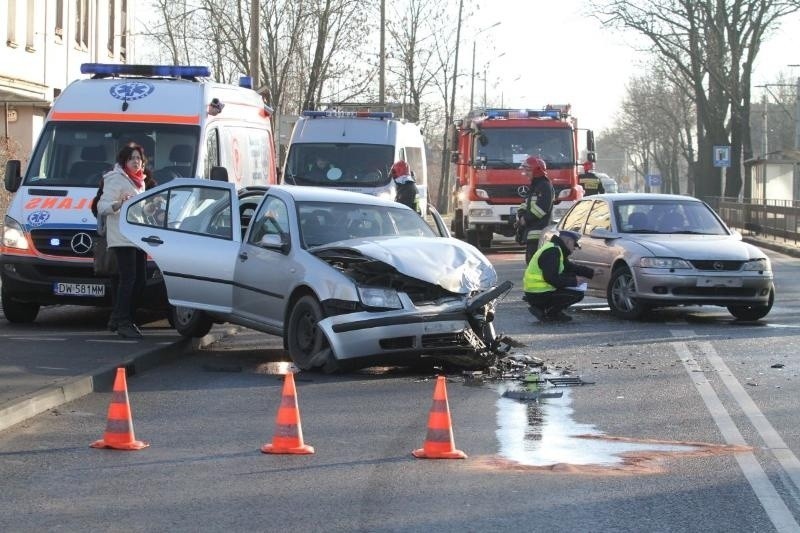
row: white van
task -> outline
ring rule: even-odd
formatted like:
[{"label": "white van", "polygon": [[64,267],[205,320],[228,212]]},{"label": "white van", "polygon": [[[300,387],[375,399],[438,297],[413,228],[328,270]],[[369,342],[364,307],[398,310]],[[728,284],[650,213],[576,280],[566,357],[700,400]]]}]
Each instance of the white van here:
[{"label": "white van", "polygon": [[[23,177],[19,160],[6,162],[5,189],[15,193],[3,223],[0,245],[0,269],[3,313],[10,322],[33,322],[41,305],[64,304],[107,306],[111,301],[111,279],[96,278],[93,272],[93,242],[96,237],[96,220],[89,208],[103,174],[112,168],[119,150],[131,140],[142,146],[157,183],[164,183],[176,177],[201,177],[233,181],[239,186],[274,184],[277,180],[270,110],[257,93],[247,86],[233,86],[210,81],[208,67],[83,64],[80,70],[92,78],[74,81],[54,101]],[[166,306],[163,284],[154,264],[149,263],[145,299],[149,306]]]},{"label": "white van", "polygon": [[403,160],[408,163],[417,185],[421,212],[426,214],[428,185],[426,154],[423,136],[418,125],[394,118],[392,112],[380,112],[304,111],[294,126],[281,179],[285,184],[320,186],[365,193],[395,200],[395,186],[388,172],[395,161]]}]

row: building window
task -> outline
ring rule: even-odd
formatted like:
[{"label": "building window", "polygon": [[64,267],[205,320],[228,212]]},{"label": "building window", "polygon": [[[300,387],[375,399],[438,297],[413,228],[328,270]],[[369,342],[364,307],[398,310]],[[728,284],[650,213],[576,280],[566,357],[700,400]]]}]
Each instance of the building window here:
[{"label": "building window", "polygon": [[121,0],[120,27],[120,43],[119,58],[121,62],[126,63],[126,53],[128,25],[127,22],[128,17],[127,12],[127,0]]},{"label": "building window", "polygon": [[76,8],[75,41],[76,47],[84,50],[88,49],[89,14],[88,4],[88,0],[76,0]]},{"label": "building window", "polygon": [[35,51],[35,33],[34,4],[35,4],[34,0],[27,0],[26,25],[26,51],[32,52]]},{"label": "building window", "polygon": [[16,38],[16,0],[8,0],[7,25],[7,45],[13,47],[17,47]]},{"label": "building window", "polygon": [[107,28],[108,34],[107,47],[110,58],[114,56],[114,49],[115,27],[115,0],[108,0],[108,24]]},{"label": "building window", "polygon": [[64,34],[63,25],[64,17],[63,0],[56,0],[55,21],[55,26],[54,31],[56,38],[56,42],[61,42],[63,38],[63,32]]}]

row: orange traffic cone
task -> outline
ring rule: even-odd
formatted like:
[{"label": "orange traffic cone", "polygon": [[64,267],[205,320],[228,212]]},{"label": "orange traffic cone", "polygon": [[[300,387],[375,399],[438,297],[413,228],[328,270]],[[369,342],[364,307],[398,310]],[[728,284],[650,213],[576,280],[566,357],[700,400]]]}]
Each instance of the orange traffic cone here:
[{"label": "orange traffic cone", "polygon": [[112,399],[108,409],[107,424],[103,439],[93,442],[90,447],[99,448],[110,448],[122,450],[138,450],[149,446],[149,443],[135,440],[132,419],[127,389],[125,367],[118,367],[113,387]]},{"label": "orange traffic cone", "polygon": [[446,389],[446,378],[438,375],[433,397],[433,403],[430,411],[426,439],[422,448],[412,452],[415,457],[420,458],[443,459],[464,459],[468,457],[463,451],[455,449],[454,441]]},{"label": "orange traffic cone", "polygon": [[263,453],[278,454],[314,454],[314,447],[304,444],[301,424],[293,373],[288,372],[285,377],[282,393],[282,397],[276,419],[276,430],[271,443],[265,444],[260,448]]}]

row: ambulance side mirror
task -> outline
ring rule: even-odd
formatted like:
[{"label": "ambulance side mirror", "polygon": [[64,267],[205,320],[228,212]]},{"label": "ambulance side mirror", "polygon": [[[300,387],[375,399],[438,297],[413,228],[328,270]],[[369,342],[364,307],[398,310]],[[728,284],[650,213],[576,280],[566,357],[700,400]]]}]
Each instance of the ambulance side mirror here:
[{"label": "ambulance side mirror", "polygon": [[6,162],[5,173],[5,188],[10,192],[16,192],[19,188],[21,184],[21,162],[18,160],[9,160]]},{"label": "ambulance side mirror", "polygon": [[226,168],[221,166],[213,166],[210,171],[210,176],[209,174],[211,180],[216,181],[228,182],[228,173]]}]

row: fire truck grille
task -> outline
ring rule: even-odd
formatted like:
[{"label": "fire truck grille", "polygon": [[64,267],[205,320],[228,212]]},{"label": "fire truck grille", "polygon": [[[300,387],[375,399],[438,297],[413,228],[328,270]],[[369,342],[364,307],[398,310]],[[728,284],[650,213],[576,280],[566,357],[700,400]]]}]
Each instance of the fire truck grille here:
[{"label": "fire truck grille", "polygon": [[503,185],[492,185],[484,184],[479,187],[488,194],[487,204],[505,204],[518,202],[521,203],[524,197],[524,192],[522,196],[520,193],[522,185],[507,184]]}]

